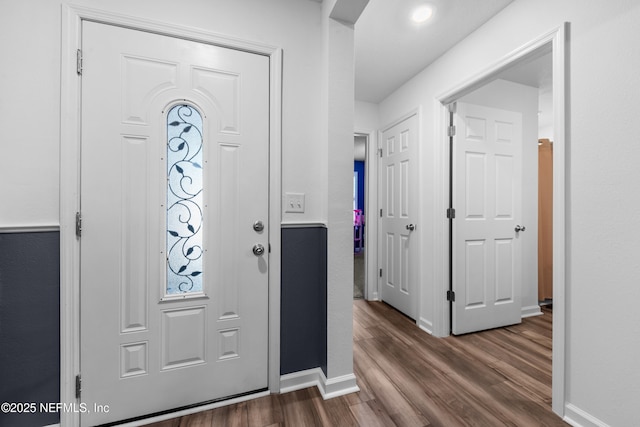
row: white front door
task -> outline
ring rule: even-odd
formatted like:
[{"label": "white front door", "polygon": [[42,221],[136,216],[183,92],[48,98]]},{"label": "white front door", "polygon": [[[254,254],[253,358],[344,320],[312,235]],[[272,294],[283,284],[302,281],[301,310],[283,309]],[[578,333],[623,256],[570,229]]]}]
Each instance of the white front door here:
[{"label": "white front door", "polygon": [[[86,21],[82,25],[81,213],[82,217],[80,289],[80,363],[82,382],[81,400],[89,410],[81,415],[81,425],[93,425],[128,419],[267,388],[268,302],[268,237],[269,57],[161,35]],[[254,244],[267,249],[254,255]],[[259,220],[264,228],[253,226]]]},{"label": "white front door", "polygon": [[515,230],[521,225],[522,198],[521,194],[522,158],[522,118],[520,113],[506,111],[458,102],[455,115],[456,134],[454,139],[453,192],[455,215],[453,230],[453,286],[455,294],[452,330],[454,335],[519,323],[521,320],[521,243],[522,233]]},{"label": "white front door", "polygon": [[380,217],[379,247],[380,259],[380,285],[381,299],[413,319],[416,319],[417,305],[417,238],[416,234],[417,186],[417,161],[418,127],[417,114],[413,115],[383,131],[381,141],[382,152],[379,169]]}]

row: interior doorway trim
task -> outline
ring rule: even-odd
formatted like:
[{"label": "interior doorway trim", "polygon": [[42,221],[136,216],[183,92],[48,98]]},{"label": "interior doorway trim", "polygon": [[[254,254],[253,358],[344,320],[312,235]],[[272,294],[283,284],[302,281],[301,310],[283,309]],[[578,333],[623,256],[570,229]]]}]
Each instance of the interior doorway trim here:
[{"label": "interior doorway trim", "polygon": [[[81,47],[82,21],[86,20],[185,39],[253,53],[269,57],[270,84],[269,97],[270,114],[269,157],[269,224],[271,232],[269,239],[271,247],[269,277],[269,318],[268,383],[271,392],[280,392],[280,316],[281,236],[280,232],[281,216],[280,202],[281,192],[282,54],[280,48],[187,27],[88,8],[62,4],[61,54],[60,183],[60,395],[60,401],[67,404],[78,403],[75,394],[75,376],[79,373],[80,319],[79,303],[80,299],[80,245],[76,235],[76,214],[80,209],[80,111],[81,81],[78,75],[78,60],[75,52]],[[60,425],[78,426],[80,421],[79,413],[61,411],[60,416]]]},{"label": "interior doorway trim", "polygon": [[565,126],[567,119],[567,62],[567,39],[569,22],[551,30],[512,52],[491,66],[481,71],[435,98],[435,108],[437,123],[436,155],[441,166],[436,172],[436,207],[443,215],[437,217],[435,227],[436,232],[435,241],[436,264],[434,316],[434,336],[449,336],[449,304],[445,297],[449,282],[448,264],[449,260],[448,220],[444,214],[449,199],[449,155],[447,130],[449,118],[449,104],[483,86],[494,79],[503,71],[520,61],[531,59],[551,52],[553,67],[553,127],[554,131],[553,182],[553,296],[554,304],[553,317],[552,382],[552,410],[561,417],[565,417],[566,395],[566,311],[567,303],[566,290],[568,284],[566,242],[569,231],[566,215],[568,201],[565,196],[568,190],[566,184],[566,174],[570,168],[567,162],[569,136]]},{"label": "interior doorway trim", "polygon": [[365,164],[365,231],[364,235],[365,257],[365,277],[364,300],[379,300],[379,295],[377,287],[377,282],[372,279],[376,277],[377,255],[377,242],[378,218],[375,214],[377,206],[377,145],[376,130],[355,129],[354,136],[358,136],[365,137],[366,141]]}]

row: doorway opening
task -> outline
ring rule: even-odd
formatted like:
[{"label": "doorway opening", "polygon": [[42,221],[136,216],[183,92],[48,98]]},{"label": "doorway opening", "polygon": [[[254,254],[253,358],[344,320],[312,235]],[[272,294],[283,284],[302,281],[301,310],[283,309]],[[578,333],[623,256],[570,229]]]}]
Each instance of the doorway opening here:
[{"label": "doorway opening", "polygon": [[[359,279],[358,292],[362,291],[361,298],[367,300],[378,300],[377,270],[378,242],[377,236],[378,230],[377,212],[378,196],[377,192],[378,186],[378,174],[377,170],[378,148],[377,144],[378,138],[377,131],[366,129],[356,129],[354,133],[354,173],[356,168],[356,161],[363,161],[363,172],[359,172],[359,178],[362,182],[359,192],[361,203],[362,216],[360,220],[360,230],[356,230],[356,220],[354,211],[354,231],[353,235],[354,241],[354,297],[356,296],[355,279]],[[356,231],[360,231],[361,245],[356,241]]]},{"label": "doorway opening", "polygon": [[[453,290],[456,294],[451,325],[453,333],[462,333],[520,323],[522,318],[543,314],[539,306],[552,303],[552,223],[552,176],[553,102],[552,57],[549,51],[540,56],[522,61],[498,75],[496,79],[459,98],[451,114],[451,121],[456,127],[456,135],[451,137],[453,142],[451,177],[452,198],[450,202],[457,212],[450,222],[454,232],[452,266]],[[480,269],[470,277],[464,273],[470,269]],[[495,285],[481,288],[484,280]],[[508,116],[519,119],[510,125]],[[467,316],[472,323],[465,326]]]},{"label": "doorway opening", "polygon": [[366,248],[365,232],[366,224],[365,218],[367,213],[365,203],[367,186],[366,185],[367,161],[366,163],[367,145],[367,137],[363,135],[354,135],[354,166],[353,189],[353,240],[354,244],[353,257],[354,272],[353,277],[353,299],[363,299],[365,295],[366,260],[365,258]]},{"label": "doorway opening", "polygon": [[[507,76],[509,72],[531,64],[547,55],[551,58],[552,67],[551,72],[553,87],[551,95],[552,102],[553,158],[552,210],[553,228],[552,233],[553,301],[552,398],[552,410],[560,416],[564,416],[565,396],[565,292],[565,163],[566,137],[565,133],[566,37],[568,24],[564,24],[514,51],[498,62],[438,97],[442,139],[447,141],[450,115],[449,106],[463,97],[490,83]],[[442,249],[438,258],[442,260],[443,280],[442,290],[443,302],[435,304],[437,326],[434,323],[434,333],[443,336],[449,335],[451,306],[447,297],[447,284],[451,286],[452,274],[448,273],[450,243],[447,237],[450,219],[443,218],[441,233],[437,236]],[[442,189],[439,203],[444,213],[449,201],[449,143],[437,148],[443,167],[443,173],[439,178]],[[534,298],[535,310],[540,311],[537,289]],[[534,200],[537,209],[537,196]],[[537,262],[533,266],[537,271]]]},{"label": "doorway opening", "polygon": [[[530,132],[537,131],[535,141],[532,133],[527,143],[528,148],[525,161],[528,166],[529,187],[526,196],[526,208],[530,214],[533,238],[526,257],[530,267],[523,273],[532,279],[529,288],[531,292],[530,299],[533,303],[536,289],[538,305],[552,309],[553,297],[553,143],[554,139],[553,62],[552,53],[548,52],[537,58],[530,61],[522,61],[499,75],[502,79],[533,88],[537,97],[537,126]],[[536,310],[530,310],[527,314],[534,315]],[[537,146],[537,150],[531,149]]]}]

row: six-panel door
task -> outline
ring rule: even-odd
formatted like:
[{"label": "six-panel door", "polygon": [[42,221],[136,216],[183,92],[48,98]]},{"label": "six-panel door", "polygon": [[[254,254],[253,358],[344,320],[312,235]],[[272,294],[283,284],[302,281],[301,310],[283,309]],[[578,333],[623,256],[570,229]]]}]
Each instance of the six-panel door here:
[{"label": "six-panel door", "polygon": [[455,117],[456,133],[454,141],[454,204],[456,212],[453,241],[453,280],[455,295],[453,307],[453,333],[459,334],[513,324],[521,322],[521,251],[520,234],[514,230],[521,219],[522,119],[520,113],[506,111],[458,102]]},{"label": "six-panel door", "polygon": [[382,154],[379,165],[379,175],[380,207],[382,211],[379,234],[381,279],[380,284],[381,299],[412,318],[416,319],[417,301],[417,272],[416,253],[417,249],[416,222],[418,174],[415,166],[416,162],[418,137],[417,128],[417,115],[414,114],[386,130],[382,133],[381,144]]}]

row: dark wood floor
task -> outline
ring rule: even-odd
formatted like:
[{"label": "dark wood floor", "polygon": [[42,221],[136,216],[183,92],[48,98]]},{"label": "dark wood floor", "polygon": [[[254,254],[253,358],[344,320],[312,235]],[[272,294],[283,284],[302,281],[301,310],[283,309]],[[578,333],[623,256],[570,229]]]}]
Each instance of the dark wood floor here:
[{"label": "dark wood floor", "polygon": [[150,425],[154,427],[265,426],[447,426],[566,426],[551,410],[551,311],[544,309],[544,315],[526,319],[520,325],[444,339],[435,338],[418,329],[414,322],[383,303],[354,300],[354,369],[361,392],[324,401],[315,387],[280,395],[273,395]]}]

